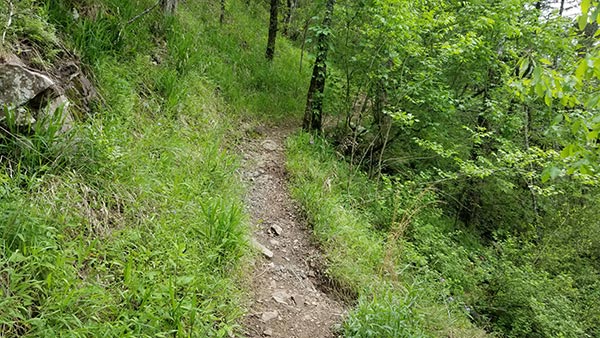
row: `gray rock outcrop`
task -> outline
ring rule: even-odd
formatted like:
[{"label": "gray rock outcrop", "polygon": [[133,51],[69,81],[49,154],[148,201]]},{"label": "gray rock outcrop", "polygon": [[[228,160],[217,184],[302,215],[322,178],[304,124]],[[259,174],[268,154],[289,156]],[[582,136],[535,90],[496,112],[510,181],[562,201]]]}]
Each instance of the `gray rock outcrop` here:
[{"label": "gray rock outcrop", "polygon": [[31,69],[25,66],[13,57],[10,61],[4,61],[0,60],[0,121],[4,122],[7,109],[12,110],[15,114],[15,123],[18,125],[26,125],[53,115],[58,109],[62,108],[63,115],[62,118],[64,125],[63,129],[70,124],[71,119],[68,113],[68,109],[69,102],[55,81],[51,79],[49,75]]}]

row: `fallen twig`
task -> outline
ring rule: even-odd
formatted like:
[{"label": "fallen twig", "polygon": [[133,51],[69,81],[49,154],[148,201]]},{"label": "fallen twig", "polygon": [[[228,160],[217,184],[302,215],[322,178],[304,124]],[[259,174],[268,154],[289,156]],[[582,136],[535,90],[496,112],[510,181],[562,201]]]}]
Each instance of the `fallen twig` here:
[{"label": "fallen twig", "polygon": [[160,5],[161,1],[162,0],[158,0],[156,3],[131,19],[127,21],[127,22],[123,27],[119,33],[119,39],[124,29],[131,24],[143,16],[147,14],[154,9]]},{"label": "fallen twig", "polygon": [[160,0],[157,2],[152,6],[148,8],[141,13],[129,20],[126,24],[127,25],[131,24],[141,17],[145,15],[151,11],[155,8],[158,7],[161,1]]}]

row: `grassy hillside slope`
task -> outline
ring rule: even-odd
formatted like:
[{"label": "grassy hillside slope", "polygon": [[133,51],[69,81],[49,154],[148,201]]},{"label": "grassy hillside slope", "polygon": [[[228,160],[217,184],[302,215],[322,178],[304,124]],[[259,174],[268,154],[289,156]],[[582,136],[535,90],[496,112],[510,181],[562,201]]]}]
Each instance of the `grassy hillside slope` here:
[{"label": "grassy hillside slope", "polygon": [[175,17],[165,17],[157,9],[128,24],[129,20],[153,5],[153,1],[130,1],[103,0],[89,1],[17,1],[11,9],[2,1],[0,21],[12,17],[3,51],[20,55],[22,46],[30,46],[39,56],[30,65],[43,70],[59,60],[63,46],[77,54],[94,78],[102,98],[91,116],[87,116],[65,135],[40,123],[35,134],[16,135],[8,132],[2,134],[0,185],[0,283],[3,295],[0,301],[0,331],[5,336],[116,336],[147,337],[171,336],[224,337],[238,331],[238,321],[244,309],[242,283],[247,231],[241,199],[242,192],[236,174],[238,160],[230,149],[239,134],[240,119],[282,118],[301,109],[306,76],[298,72],[298,52],[282,41],[278,45],[278,59],[272,66],[263,62],[263,41],[266,34],[265,9],[233,0],[228,6],[225,26],[218,25],[218,7],[204,2],[185,1]]}]

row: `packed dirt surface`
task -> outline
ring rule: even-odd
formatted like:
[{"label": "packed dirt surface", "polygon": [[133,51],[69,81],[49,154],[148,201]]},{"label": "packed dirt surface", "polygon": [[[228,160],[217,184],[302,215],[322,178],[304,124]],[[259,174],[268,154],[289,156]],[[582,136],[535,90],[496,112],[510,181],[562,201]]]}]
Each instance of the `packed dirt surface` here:
[{"label": "packed dirt surface", "polygon": [[253,129],[252,136],[241,148],[244,158],[243,177],[249,188],[246,198],[246,203],[254,228],[253,244],[260,253],[255,260],[251,291],[253,295],[253,302],[250,306],[250,311],[243,321],[246,337],[311,338],[336,337],[345,312],[344,305],[326,292],[320,271],[322,259],[318,250],[311,238],[310,230],[288,193],[286,181],[284,149],[285,138],[289,131],[259,127]]}]

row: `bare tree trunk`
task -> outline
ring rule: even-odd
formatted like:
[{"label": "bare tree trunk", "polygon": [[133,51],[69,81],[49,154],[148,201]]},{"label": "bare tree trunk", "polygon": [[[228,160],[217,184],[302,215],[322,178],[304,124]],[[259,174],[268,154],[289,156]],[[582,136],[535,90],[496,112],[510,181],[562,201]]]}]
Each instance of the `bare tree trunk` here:
[{"label": "bare tree trunk", "polygon": [[300,61],[299,59],[300,66],[299,71],[301,74],[302,70],[303,62],[305,46],[306,42],[306,37],[311,19],[309,18],[307,18],[304,26],[302,39],[301,50]]},{"label": "bare tree trunk", "polygon": [[220,16],[219,20],[220,24],[222,24],[224,23],[225,15],[225,0],[221,0],[220,3],[221,7],[220,8]]},{"label": "bare tree trunk", "polygon": [[161,0],[161,6],[163,10],[166,14],[173,14],[175,13],[177,8],[178,0]]},{"label": "bare tree trunk", "polygon": [[[385,107],[387,103],[387,89],[383,80],[379,80],[375,87],[375,100],[373,110],[373,118],[377,131],[375,138],[373,141],[373,151],[377,150],[379,153],[379,160],[376,169],[378,173],[381,173],[382,169],[383,156],[388,142],[392,125],[392,120],[390,116],[385,113]],[[374,163],[371,161],[370,165],[372,170]]]},{"label": "bare tree trunk", "polygon": [[278,10],[279,0],[270,0],[270,19],[269,26],[268,39],[266,51],[266,57],[268,61],[272,61],[274,56],[275,50],[275,45],[277,33],[278,19]]},{"label": "bare tree trunk", "polygon": [[315,131],[320,132],[322,127],[322,116],[323,96],[326,79],[326,63],[329,47],[328,43],[329,37],[329,30],[331,26],[332,17],[335,3],[335,0],[327,0],[325,14],[322,28],[319,33],[317,39],[317,56],[315,61],[307,98],[307,102],[303,122],[303,129],[306,131]]},{"label": "bare tree trunk", "polygon": [[285,16],[283,22],[283,35],[290,37],[289,36],[289,30],[291,23],[294,11],[297,6],[297,1],[299,0],[287,0],[287,6]]}]

